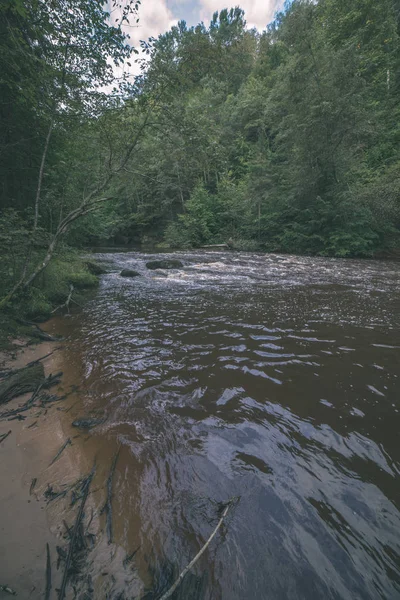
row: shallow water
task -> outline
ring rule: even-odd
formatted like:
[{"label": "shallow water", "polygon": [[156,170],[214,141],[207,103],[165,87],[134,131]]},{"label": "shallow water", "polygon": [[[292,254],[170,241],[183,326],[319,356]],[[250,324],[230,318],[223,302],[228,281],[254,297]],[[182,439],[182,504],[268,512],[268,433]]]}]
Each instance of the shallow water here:
[{"label": "shallow water", "polygon": [[[156,599],[198,551],[218,521],[220,503],[239,497],[222,531],[180,587],[174,598],[220,600],[338,598],[343,599],[400,598],[400,383],[400,265],[396,262],[339,260],[222,252],[191,252],[173,255],[183,261],[184,269],[161,272],[147,270],[145,253],[99,253],[97,257],[114,271],[102,277],[99,290],[80,312],[67,319],[54,319],[54,329],[69,336],[62,356],[69,380],[81,385],[81,413],[106,416],[106,422],[91,431],[90,445],[107,467],[119,443],[123,448],[115,476],[114,523],[116,544],[128,554],[137,548],[130,583],[115,571],[119,589]],[[139,270],[143,276],[129,280],[118,276],[122,267]]]}]

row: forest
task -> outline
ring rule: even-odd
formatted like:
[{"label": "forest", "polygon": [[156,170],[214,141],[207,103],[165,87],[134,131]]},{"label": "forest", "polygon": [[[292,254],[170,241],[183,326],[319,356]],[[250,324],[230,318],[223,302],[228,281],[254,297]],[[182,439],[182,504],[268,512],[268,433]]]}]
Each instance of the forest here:
[{"label": "forest", "polygon": [[[209,25],[188,26],[182,21],[158,38],[141,41],[141,53],[131,46],[124,24],[140,20],[140,2],[112,2],[121,17],[113,21],[98,0],[7,0],[0,5],[0,246],[1,308],[10,308],[22,298],[31,315],[46,313],[67,294],[70,283],[79,288],[96,283],[96,278],[80,257],[83,248],[114,244],[134,247],[183,249],[228,242],[233,249],[342,257],[396,256],[400,243],[400,3],[396,0],[293,0],[263,32],[248,28],[244,12],[238,7],[214,13]],[[116,78],[116,67],[133,65],[136,60],[141,74]]]}]

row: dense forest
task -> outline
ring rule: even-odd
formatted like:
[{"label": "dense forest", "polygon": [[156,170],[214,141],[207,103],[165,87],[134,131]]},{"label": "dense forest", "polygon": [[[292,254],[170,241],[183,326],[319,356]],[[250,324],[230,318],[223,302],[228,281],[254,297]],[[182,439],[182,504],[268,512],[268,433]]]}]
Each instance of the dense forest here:
[{"label": "dense forest", "polygon": [[[214,14],[209,26],[179,24],[155,40],[142,41],[142,55],[130,45],[123,25],[141,18],[139,3],[113,1],[120,20],[111,19],[97,0],[7,0],[0,5],[0,246],[3,307],[22,294],[33,295],[36,303],[47,303],[50,286],[56,297],[65,294],[65,277],[76,285],[90,282],[90,273],[78,266],[79,259],[72,249],[111,243],[180,249],[228,241],[233,248],[346,257],[367,257],[393,253],[400,245],[400,6],[399,0],[293,0],[262,33],[248,28],[240,7]],[[116,78],[114,66],[131,65],[135,59],[141,64],[141,75]]]}]

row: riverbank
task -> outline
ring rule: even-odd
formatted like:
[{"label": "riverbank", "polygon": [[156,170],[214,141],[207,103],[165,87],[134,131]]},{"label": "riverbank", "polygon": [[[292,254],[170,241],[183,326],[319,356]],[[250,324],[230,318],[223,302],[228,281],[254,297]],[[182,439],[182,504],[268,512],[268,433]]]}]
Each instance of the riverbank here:
[{"label": "riverbank", "polygon": [[[49,598],[57,597],[56,591],[62,584],[64,573],[68,571],[65,599],[74,597],[71,591],[72,584],[88,591],[95,590],[99,598],[104,597],[97,584],[93,586],[90,573],[98,574],[110,560],[108,554],[113,553],[122,561],[124,557],[113,547],[107,550],[107,542],[100,537],[101,527],[100,513],[106,497],[104,485],[109,469],[109,462],[100,461],[90,479],[87,498],[83,507],[82,522],[78,529],[78,541],[72,542],[72,532],[76,526],[85,486],[98,453],[88,429],[75,427],[71,424],[82,415],[82,403],[77,383],[81,374],[77,369],[67,370],[63,356],[63,341],[43,342],[33,346],[28,338],[13,341],[13,357],[2,358],[1,370],[20,370],[36,360],[43,365],[46,378],[62,371],[62,377],[58,384],[37,397],[29,410],[20,411],[25,404],[37,392],[21,395],[0,406],[0,440],[5,436],[0,445],[0,599],[9,597],[11,592],[1,588],[7,588],[23,598],[44,598],[49,581],[52,589]],[[97,566],[87,569],[86,558],[96,542],[96,555],[103,555],[103,560],[97,560]],[[44,331],[53,329],[55,318],[42,325]],[[111,589],[114,584],[103,577],[104,589]],[[71,561],[67,567],[68,550],[72,543]],[[50,571],[47,566],[47,544],[49,549]]]},{"label": "riverbank", "polygon": [[[110,536],[109,529],[112,524],[111,488],[107,482],[115,465],[114,460],[109,461],[109,449],[101,448],[90,426],[75,426],[83,419],[95,419],[90,410],[85,412],[79,382],[84,378],[79,365],[71,361],[65,362],[63,341],[45,342],[32,346],[27,339],[14,340],[13,358],[2,359],[0,366],[3,371],[22,369],[34,361],[41,361],[46,376],[63,371],[61,382],[49,390],[50,400],[38,398],[29,410],[18,412],[31,397],[31,393],[19,396],[0,406],[0,441],[0,471],[0,599],[8,598],[12,590],[21,598],[44,598],[50,580],[52,590],[49,598],[58,597],[55,589],[60,589],[66,572],[66,599],[75,597],[72,589],[78,589],[88,597],[101,598],[117,590],[124,580],[135,578],[129,570],[129,552],[118,546]],[[68,318],[56,317],[41,326],[46,331],[56,333],[57,329],[68,328]],[[119,448],[119,462],[124,463],[124,451]],[[132,580],[132,588],[138,592],[140,588]],[[103,516],[102,508],[109,503],[109,508]],[[47,566],[47,544],[49,549],[49,570]],[[72,533],[76,528],[78,533],[75,540]],[[114,455],[118,449],[115,443]]]},{"label": "riverbank", "polygon": [[[44,597],[46,582],[46,545],[49,544],[53,575],[52,586],[59,586],[60,574],[56,569],[56,546],[60,544],[60,537],[63,527],[58,518],[59,507],[49,506],[45,494],[47,487],[57,482],[56,487],[78,478],[80,470],[75,451],[64,453],[53,467],[49,466],[64,439],[64,432],[60,416],[60,403],[56,402],[47,409],[33,408],[22,415],[24,420],[15,419],[11,421],[6,419],[0,420],[0,435],[11,431],[10,435],[0,444],[0,535],[2,542],[0,546],[0,585],[7,585],[23,598],[35,598]],[[19,369],[49,353],[54,352],[42,361],[47,376],[58,369],[58,357],[54,349],[54,343],[44,342],[34,346],[20,347],[21,341],[15,349],[16,357],[11,361],[5,363],[6,368]],[[1,412],[14,410],[30,397],[31,393],[15,398],[10,402],[1,406]],[[63,394],[65,390],[61,384],[52,393]],[[0,591],[0,598],[6,597],[7,593]]]},{"label": "riverbank", "polygon": [[[89,292],[97,287],[99,282],[98,276],[104,272],[100,265],[86,256],[80,256],[76,250],[70,248],[64,249],[51,262],[45,270],[28,289],[0,310],[0,352],[14,353],[14,340],[20,338],[26,338],[34,343],[42,338],[34,324],[47,321],[55,313],[59,313],[62,309],[65,313],[73,306],[81,305]],[[4,278],[1,286],[8,291],[15,283]],[[0,292],[0,299],[4,295]]]}]

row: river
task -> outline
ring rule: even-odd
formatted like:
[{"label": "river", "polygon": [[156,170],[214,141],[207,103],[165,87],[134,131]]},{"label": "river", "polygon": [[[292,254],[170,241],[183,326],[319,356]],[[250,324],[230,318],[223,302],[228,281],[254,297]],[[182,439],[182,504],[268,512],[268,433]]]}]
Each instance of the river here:
[{"label": "river", "polygon": [[[132,252],[99,252],[96,258],[110,267],[92,298],[69,318],[53,318],[50,328],[67,336],[62,359],[68,382],[79,385],[79,403],[73,416],[94,415],[107,419],[92,431],[83,449],[108,468],[118,445],[123,449],[114,477],[113,518],[116,546],[128,554],[136,550],[129,580],[114,559],[113,578],[128,597],[158,598],[199,550],[217,524],[222,503],[234,497],[236,501],[218,535],[179,588],[174,598],[200,600],[394,599],[400,597],[400,263],[388,261],[347,260],[241,253],[197,251],[173,254],[185,264],[182,269],[159,272],[146,269],[147,254]],[[137,269],[143,276],[130,279],[119,277],[121,268]]]}]

